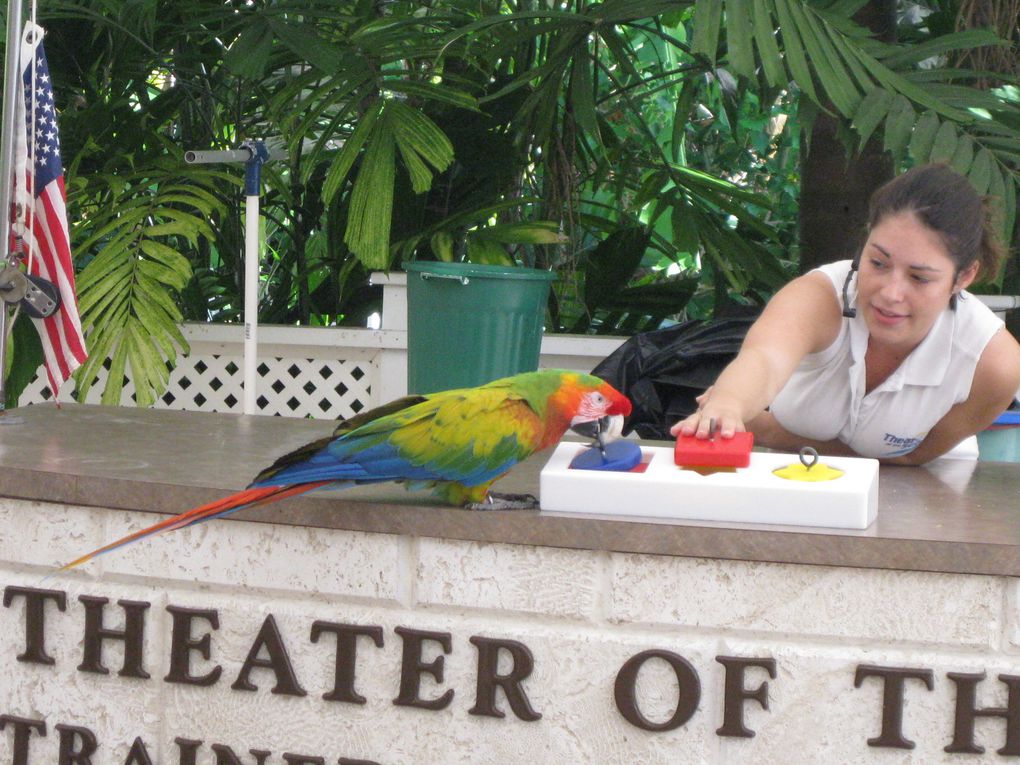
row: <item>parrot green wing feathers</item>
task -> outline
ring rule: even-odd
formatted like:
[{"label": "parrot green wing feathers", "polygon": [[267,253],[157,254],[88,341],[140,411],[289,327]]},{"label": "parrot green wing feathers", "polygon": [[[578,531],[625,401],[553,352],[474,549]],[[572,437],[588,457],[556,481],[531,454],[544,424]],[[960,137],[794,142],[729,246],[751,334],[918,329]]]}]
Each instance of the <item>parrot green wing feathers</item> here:
[{"label": "parrot green wing feathers", "polygon": [[426,396],[418,395],[409,395],[357,414],[352,417],[339,421],[333,432],[333,437],[339,437],[360,428],[370,422],[410,408],[427,400]]},{"label": "parrot green wing feathers", "polygon": [[393,432],[388,440],[403,457],[416,464],[428,467],[459,482],[466,483],[480,472],[489,472],[505,465],[509,466],[532,453],[540,442],[544,428],[537,414],[527,401],[497,388],[483,390],[477,388],[472,395],[465,395],[460,391],[453,391],[431,397],[429,401],[432,416],[405,423]]}]

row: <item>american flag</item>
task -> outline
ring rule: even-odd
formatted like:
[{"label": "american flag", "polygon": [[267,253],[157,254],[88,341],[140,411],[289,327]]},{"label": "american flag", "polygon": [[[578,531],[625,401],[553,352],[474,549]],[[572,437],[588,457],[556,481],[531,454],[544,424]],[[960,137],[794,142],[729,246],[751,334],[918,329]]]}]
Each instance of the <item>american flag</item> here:
[{"label": "american flag", "polygon": [[42,277],[57,286],[61,303],[57,311],[45,319],[34,319],[41,341],[50,388],[55,399],[61,386],[87,357],[76,300],[73,262],[71,256],[65,202],[66,198],[55,108],[48,67],[42,43],[43,29],[29,21],[23,34],[21,56],[22,71],[15,124],[14,168],[15,174],[15,207],[12,227],[14,236],[22,240],[28,273]]}]

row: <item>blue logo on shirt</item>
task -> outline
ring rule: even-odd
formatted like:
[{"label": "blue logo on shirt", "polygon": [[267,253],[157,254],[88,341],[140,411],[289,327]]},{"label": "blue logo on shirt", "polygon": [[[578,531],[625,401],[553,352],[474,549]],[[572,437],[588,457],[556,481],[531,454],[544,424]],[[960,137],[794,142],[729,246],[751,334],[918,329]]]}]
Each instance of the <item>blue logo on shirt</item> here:
[{"label": "blue logo on shirt", "polygon": [[886,433],[883,439],[883,443],[892,447],[896,447],[894,451],[888,452],[883,456],[889,457],[898,456],[910,453],[920,444],[924,437],[923,435],[918,437],[904,437]]}]

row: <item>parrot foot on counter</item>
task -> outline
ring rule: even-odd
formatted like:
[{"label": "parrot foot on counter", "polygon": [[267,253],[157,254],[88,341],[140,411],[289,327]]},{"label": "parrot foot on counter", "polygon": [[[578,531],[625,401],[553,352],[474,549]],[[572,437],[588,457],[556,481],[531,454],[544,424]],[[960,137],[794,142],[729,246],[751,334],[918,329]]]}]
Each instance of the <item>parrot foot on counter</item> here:
[{"label": "parrot foot on counter", "polygon": [[490,492],[483,501],[467,504],[465,509],[486,511],[493,510],[539,510],[539,499],[532,494],[502,493]]}]

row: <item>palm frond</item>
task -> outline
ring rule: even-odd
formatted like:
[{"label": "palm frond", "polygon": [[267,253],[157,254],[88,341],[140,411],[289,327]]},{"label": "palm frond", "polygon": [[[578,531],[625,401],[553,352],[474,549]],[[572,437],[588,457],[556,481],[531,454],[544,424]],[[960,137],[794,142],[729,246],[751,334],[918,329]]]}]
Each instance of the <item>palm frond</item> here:
[{"label": "palm frond", "polygon": [[90,351],[89,359],[76,373],[78,397],[83,400],[105,365],[110,369],[102,399],[103,403],[119,405],[125,372],[129,367],[138,405],[149,406],[163,393],[168,381],[168,367],[174,364],[178,350],[187,351],[187,344],[178,326],[183,316],[171,295],[182,291],[192,277],[192,264],[180,250],[196,247],[201,240],[212,241],[216,235],[207,218],[224,210],[212,192],[214,175],[200,170],[188,171],[190,186],[181,185],[178,168],[151,167],[120,175],[103,189],[69,195],[69,206],[84,213],[72,231],[77,252],[91,258],[77,279],[79,307]]}]

